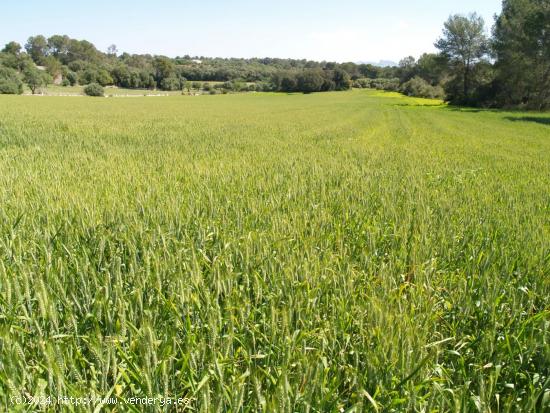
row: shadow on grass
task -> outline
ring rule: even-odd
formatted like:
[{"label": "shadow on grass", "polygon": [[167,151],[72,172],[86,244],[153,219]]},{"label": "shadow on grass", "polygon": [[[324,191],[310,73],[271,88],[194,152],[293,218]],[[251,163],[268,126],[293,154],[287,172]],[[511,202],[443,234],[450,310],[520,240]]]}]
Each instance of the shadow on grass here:
[{"label": "shadow on grass", "polygon": [[509,116],[504,118],[508,120],[515,122],[532,122],[550,126],[550,117],[543,117],[529,116],[515,117]]},{"label": "shadow on grass", "polygon": [[409,107],[438,107],[447,106],[443,103],[429,103],[425,104],[417,103],[401,103],[397,104],[393,104],[392,106]]},{"label": "shadow on grass", "polygon": [[452,105],[450,104],[446,106],[446,109],[455,112],[473,113],[492,112],[496,112],[500,111],[498,109],[486,108],[479,108],[464,106]]}]

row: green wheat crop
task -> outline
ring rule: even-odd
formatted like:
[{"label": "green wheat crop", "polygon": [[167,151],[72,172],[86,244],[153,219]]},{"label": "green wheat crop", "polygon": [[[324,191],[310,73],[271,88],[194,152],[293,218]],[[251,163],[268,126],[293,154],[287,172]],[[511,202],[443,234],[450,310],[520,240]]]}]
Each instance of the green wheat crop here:
[{"label": "green wheat crop", "polygon": [[[428,101],[369,91],[304,95],[263,94],[117,99],[0,96],[0,411],[177,411],[157,406],[136,406],[124,401],[133,396],[188,397],[188,411],[213,412],[544,412],[550,408],[550,115],[463,110]],[[15,397],[41,396],[113,397],[119,404],[68,406],[17,404]]]}]

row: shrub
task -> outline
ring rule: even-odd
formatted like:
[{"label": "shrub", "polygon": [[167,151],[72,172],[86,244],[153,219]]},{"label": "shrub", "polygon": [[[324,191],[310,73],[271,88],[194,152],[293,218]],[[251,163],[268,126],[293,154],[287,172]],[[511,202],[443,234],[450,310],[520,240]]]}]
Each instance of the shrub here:
[{"label": "shrub", "polygon": [[379,78],[377,79],[373,79],[371,85],[371,87],[381,90],[390,91],[398,91],[400,83],[399,78]]},{"label": "shrub", "polygon": [[65,80],[66,80],[69,82],[70,86],[73,86],[77,84],[78,82],[78,75],[77,73],[69,70],[65,76]]},{"label": "shrub", "polygon": [[23,91],[23,84],[17,73],[14,69],[9,68],[0,66],[0,94],[21,94]]},{"label": "shrub", "polygon": [[371,88],[372,83],[373,79],[363,78],[362,78],[355,80],[353,83],[353,87],[356,88]]},{"label": "shrub", "polygon": [[247,86],[245,83],[238,81],[234,81],[233,84],[233,90],[237,92],[239,92],[247,90]]},{"label": "shrub", "polygon": [[84,93],[89,96],[100,97],[104,96],[104,90],[102,86],[96,83],[91,83],[84,88]]},{"label": "shrub", "polygon": [[426,98],[444,98],[445,96],[444,90],[439,86],[433,86],[421,77],[417,76],[408,81],[401,85],[400,91],[408,96],[412,96]]}]

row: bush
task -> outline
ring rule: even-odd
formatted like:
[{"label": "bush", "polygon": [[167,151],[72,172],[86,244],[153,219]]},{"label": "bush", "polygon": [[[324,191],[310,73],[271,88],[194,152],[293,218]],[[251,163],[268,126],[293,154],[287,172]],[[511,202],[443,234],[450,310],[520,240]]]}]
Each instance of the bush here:
[{"label": "bush", "polygon": [[392,91],[398,91],[400,83],[399,78],[378,78],[372,80],[371,87],[375,88],[379,90]]},{"label": "bush", "polygon": [[371,88],[373,79],[363,78],[362,78],[355,80],[353,83],[353,87],[356,88]]},{"label": "bush", "polygon": [[443,89],[439,86],[433,86],[421,77],[417,76],[408,81],[401,85],[400,90],[403,93],[408,96],[420,97],[425,98],[435,98],[442,99],[445,97],[445,93]]},{"label": "bush", "polygon": [[65,80],[66,80],[69,82],[70,86],[73,86],[77,84],[78,82],[78,75],[77,73],[69,70],[65,76]]},{"label": "bush", "polygon": [[17,73],[14,69],[9,68],[0,66],[0,94],[21,94],[23,91],[23,84]]},{"label": "bush", "polygon": [[102,86],[96,83],[91,83],[84,88],[84,93],[88,96],[100,97],[104,96],[104,90]]}]

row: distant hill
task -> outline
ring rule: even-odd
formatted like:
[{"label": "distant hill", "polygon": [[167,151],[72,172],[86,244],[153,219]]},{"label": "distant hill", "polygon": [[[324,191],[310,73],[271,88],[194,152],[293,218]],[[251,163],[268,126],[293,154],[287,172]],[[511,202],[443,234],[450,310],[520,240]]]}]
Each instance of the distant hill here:
[{"label": "distant hill", "polygon": [[381,60],[377,62],[371,61],[360,61],[356,63],[358,64],[371,64],[378,67],[393,67],[398,66],[398,63],[388,60]]}]

